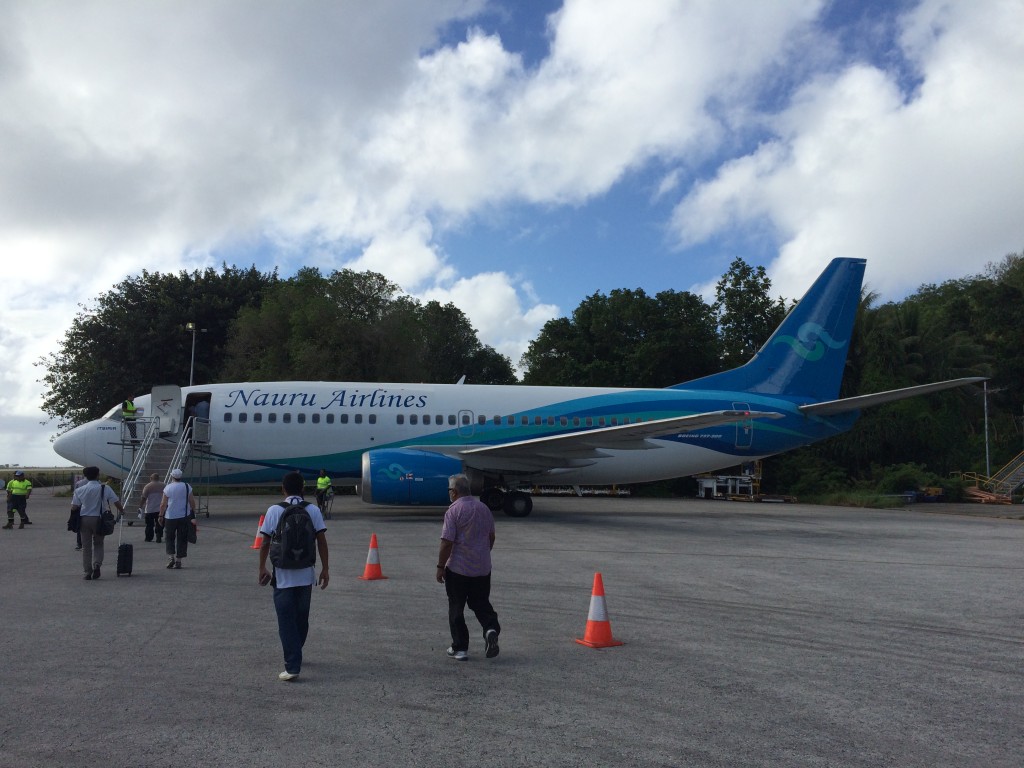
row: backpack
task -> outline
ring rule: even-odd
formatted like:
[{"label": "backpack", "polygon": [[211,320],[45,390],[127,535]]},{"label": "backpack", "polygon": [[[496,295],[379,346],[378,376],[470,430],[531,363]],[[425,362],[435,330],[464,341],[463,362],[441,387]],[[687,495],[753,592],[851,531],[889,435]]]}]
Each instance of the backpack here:
[{"label": "backpack", "polygon": [[316,562],[316,531],[311,518],[306,508],[311,502],[302,501],[294,504],[283,503],[279,505],[284,509],[271,540],[269,556],[275,568],[288,569],[299,569],[314,566]]}]

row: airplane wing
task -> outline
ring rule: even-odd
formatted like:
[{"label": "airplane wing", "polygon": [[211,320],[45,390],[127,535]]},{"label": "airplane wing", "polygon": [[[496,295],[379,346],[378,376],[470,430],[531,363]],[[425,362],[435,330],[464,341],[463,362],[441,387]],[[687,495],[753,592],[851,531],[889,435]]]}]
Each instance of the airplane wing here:
[{"label": "airplane wing", "polygon": [[801,413],[825,416],[834,415],[881,404],[900,400],[924,394],[953,388],[985,381],[988,377],[968,377],[957,379],[898,389],[818,403],[798,406]]},{"label": "airplane wing", "polygon": [[530,472],[548,469],[577,467],[590,465],[609,455],[606,450],[641,450],[658,449],[658,445],[648,439],[662,436],[701,429],[753,419],[774,419],[783,417],[782,413],[757,411],[717,411],[580,431],[495,445],[451,450],[435,449],[458,457],[474,468],[513,472],[517,471]]}]

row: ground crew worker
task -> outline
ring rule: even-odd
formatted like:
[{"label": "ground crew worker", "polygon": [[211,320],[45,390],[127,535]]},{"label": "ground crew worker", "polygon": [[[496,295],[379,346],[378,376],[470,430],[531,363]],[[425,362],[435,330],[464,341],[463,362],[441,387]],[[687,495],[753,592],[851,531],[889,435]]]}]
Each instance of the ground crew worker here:
[{"label": "ground crew worker", "polygon": [[122,402],[122,418],[132,441],[137,440],[136,428],[137,410],[131,395]]},{"label": "ground crew worker", "polygon": [[316,481],[316,492],[317,506],[323,511],[327,495],[332,486],[332,480],[327,474],[325,469],[321,469],[318,477]]},{"label": "ground crew worker", "polygon": [[24,471],[18,470],[14,473],[14,477],[7,485],[7,509],[8,523],[2,528],[7,529],[13,528],[13,521],[15,509],[19,513],[21,520],[19,528],[31,523],[27,516],[27,502],[32,490],[32,484],[25,476]]}]

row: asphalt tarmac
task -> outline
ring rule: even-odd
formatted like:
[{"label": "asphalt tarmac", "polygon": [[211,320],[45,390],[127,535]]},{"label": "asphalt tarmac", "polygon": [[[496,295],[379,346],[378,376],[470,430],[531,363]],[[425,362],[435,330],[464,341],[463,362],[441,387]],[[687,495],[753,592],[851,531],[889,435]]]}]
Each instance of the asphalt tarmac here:
[{"label": "asphalt tarmac", "polygon": [[[336,497],[329,526],[331,585],[315,594],[302,674],[293,684],[277,681],[283,667],[270,589],[258,586],[254,542],[259,516],[275,497],[213,497],[183,569],[168,572],[162,545],[145,543],[139,523],[122,530],[136,552],[133,576],[115,578],[117,533],[109,539],[100,581],[83,582],[80,554],[65,527],[69,500],[38,491],[28,503],[33,526],[0,531],[0,650],[0,766],[174,767],[444,766],[1021,766],[1024,761],[1024,520],[967,515],[935,504],[896,511],[685,500],[538,498],[528,519],[497,518],[492,597],[503,627],[498,658],[486,659],[474,619],[469,662],[450,661],[444,590],[434,579],[442,511],[368,507],[352,497]],[[619,647],[592,649],[573,642],[585,635],[594,573],[602,573],[609,625]],[[377,535],[383,580],[362,581],[371,534]]]}]

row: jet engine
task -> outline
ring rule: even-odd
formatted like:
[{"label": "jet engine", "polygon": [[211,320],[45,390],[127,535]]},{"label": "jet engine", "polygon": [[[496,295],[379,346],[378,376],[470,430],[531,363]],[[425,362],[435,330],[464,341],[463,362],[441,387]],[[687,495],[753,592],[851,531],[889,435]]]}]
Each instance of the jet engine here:
[{"label": "jet engine", "polygon": [[365,452],[362,457],[360,493],[363,502],[390,505],[447,506],[450,502],[448,494],[448,478],[463,471],[461,461],[437,453],[413,449],[381,449]]}]

